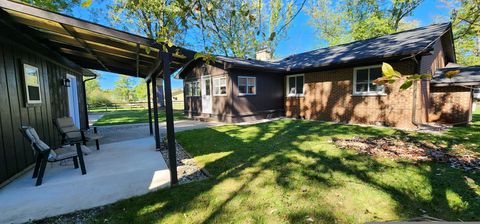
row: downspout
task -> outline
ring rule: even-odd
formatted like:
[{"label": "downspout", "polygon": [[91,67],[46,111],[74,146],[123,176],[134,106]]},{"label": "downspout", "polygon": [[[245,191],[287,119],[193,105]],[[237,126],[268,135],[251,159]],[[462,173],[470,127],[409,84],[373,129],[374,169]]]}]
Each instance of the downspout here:
[{"label": "downspout", "polygon": [[[417,85],[418,81],[414,81],[413,86],[413,92],[412,111],[412,123],[418,128],[420,124],[417,121],[417,115],[416,111],[417,105],[416,106],[417,94]],[[421,67],[421,63],[417,60],[415,56],[411,58],[413,59],[412,60],[416,65],[416,73],[419,74],[420,74]]]},{"label": "downspout", "polygon": [[86,79],[82,81],[83,83],[83,94],[84,102],[84,106],[86,121],[86,128],[89,129],[89,121],[88,112],[87,101],[86,90],[85,85],[87,81],[93,80],[97,78],[97,74],[93,74],[95,75],[91,78]]}]

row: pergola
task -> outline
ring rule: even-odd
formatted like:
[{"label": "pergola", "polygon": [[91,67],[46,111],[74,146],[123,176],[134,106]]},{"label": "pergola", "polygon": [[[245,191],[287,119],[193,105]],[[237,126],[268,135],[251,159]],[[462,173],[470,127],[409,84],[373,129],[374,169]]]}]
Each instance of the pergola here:
[{"label": "pergola", "polygon": [[[193,59],[195,52],[181,47],[169,47],[152,39],[122,31],[87,21],[16,2],[0,0],[0,19],[11,28],[25,34],[25,38],[35,42],[52,51],[54,57],[58,60],[80,70],[85,74],[90,73],[84,69],[92,69],[112,72],[146,79],[147,83],[149,122],[150,134],[155,136],[156,147],[160,148],[160,139],[158,113],[158,97],[155,88],[157,84],[157,78],[164,78],[167,133],[171,184],[175,185],[178,181],[176,167],[176,152],[171,87],[171,73]],[[152,125],[152,115],[155,120]],[[168,49],[167,53],[161,49]],[[153,115],[152,106],[151,97],[153,101]]]}]

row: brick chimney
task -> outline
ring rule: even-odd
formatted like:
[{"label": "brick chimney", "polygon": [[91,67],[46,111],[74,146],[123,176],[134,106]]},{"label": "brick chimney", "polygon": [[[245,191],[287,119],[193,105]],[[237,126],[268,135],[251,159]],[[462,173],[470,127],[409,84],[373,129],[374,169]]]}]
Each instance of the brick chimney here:
[{"label": "brick chimney", "polygon": [[258,50],[256,53],[256,59],[259,60],[264,61],[268,61],[272,59],[272,55],[271,51],[267,48],[265,48]]}]

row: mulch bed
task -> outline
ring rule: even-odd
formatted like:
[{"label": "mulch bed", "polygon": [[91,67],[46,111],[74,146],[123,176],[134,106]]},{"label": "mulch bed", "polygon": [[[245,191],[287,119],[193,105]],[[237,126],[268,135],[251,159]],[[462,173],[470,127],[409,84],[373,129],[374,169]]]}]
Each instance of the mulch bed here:
[{"label": "mulch bed", "polygon": [[366,138],[360,137],[356,137],[349,139],[332,138],[333,143],[338,147],[344,149],[352,149],[360,153],[394,159],[404,159],[416,161],[432,161],[440,163],[448,163],[451,167],[473,172],[480,172],[480,154],[464,148],[462,145],[458,145],[452,146],[453,150],[448,150],[447,148],[428,143],[419,142],[410,137],[404,137],[380,136],[378,137],[370,137]]}]

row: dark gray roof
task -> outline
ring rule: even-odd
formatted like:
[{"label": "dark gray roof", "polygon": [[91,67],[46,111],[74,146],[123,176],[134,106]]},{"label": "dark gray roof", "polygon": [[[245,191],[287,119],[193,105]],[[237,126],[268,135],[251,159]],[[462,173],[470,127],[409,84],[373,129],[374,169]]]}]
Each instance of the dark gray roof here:
[{"label": "dark gray roof", "polygon": [[[438,69],[432,77],[431,84],[439,86],[446,85],[473,85],[477,86],[480,85],[480,64],[479,66],[459,67],[453,67]],[[453,71],[457,69],[460,73],[454,77],[450,78],[445,77],[448,71]]]},{"label": "dark gray roof", "polygon": [[[433,44],[444,34],[449,31],[451,27],[451,23],[440,23],[405,31],[383,36],[320,49],[298,54],[295,54],[281,59],[269,61],[263,61],[252,59],[235,58],[222,56],[216,56],[217,63],[225,63],[231,68],[235,68],[275,72],[301,72],[309,69],[313,69],[351,63],[378,61],[390,58],[409,56],[413,54],[430,52],[433,48]],[[192,62],[185,66],[177,73],[179,77],[186,71],[192,67]]]},{"label": "dark gray roof", "polygon": [[452,27],[450,23],[440,23],[388,35],[349,43],[315,50],[303,53],[292,55],[279,60],[266,62],[252,59],[243,59],[223,57],[219,56],[217,59],[231,64],[235,67],[254,68],[261,68],[274,69],[288,71],[300,71],[305,69],[316,68],[364,60],[379,59],[388,58],[398,56],[403,56],[430,51],[434,42]]}]

